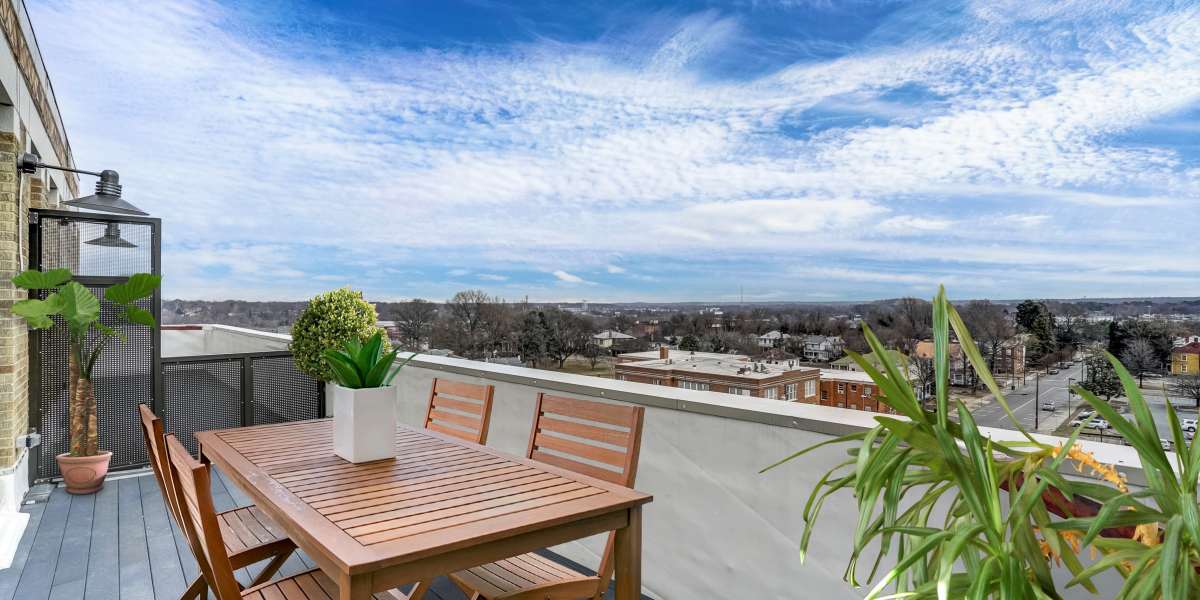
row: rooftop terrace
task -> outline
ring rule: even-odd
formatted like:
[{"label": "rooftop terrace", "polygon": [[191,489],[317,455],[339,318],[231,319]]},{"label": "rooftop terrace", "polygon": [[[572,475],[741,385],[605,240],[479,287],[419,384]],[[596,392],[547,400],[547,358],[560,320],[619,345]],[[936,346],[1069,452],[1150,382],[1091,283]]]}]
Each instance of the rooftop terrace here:
[{"label": "rooftop terrace", "polygon": [[[847,492],[842,501],[829,503],[811,544],[808,563],[801,565],[798,554],[804,500],[824,471],[845,458],[844,447],[822,447],[779,469],[759,475],[760,468],[801,448],[873,425],[873,415],[857,411],[614,380],[422,354],[410,363],[397,383],[398,418],[405,423],[419,427],[434,377],[496,386],[488,446],[514,454],[524,453],[537,392],[548,391],[579,398],[646,406],[645,423],[637,488],[656,497],[645,509],[643,592],[649,598],[710,598],[719,590],[737,589],[738,598],[859,598],[863,594],[841,581],[857,511]],[[167,515],[152,477],[140,476],[111,481],[98,495],[72,497],[58,489],[23,509],[32,517],[11,569],[0,571],[0,600],[66,598],[174,599],[195,571],[194,563]],[[1102,461],[1117,465],[1134,484],[1144,480],[1136,454],[1127,447],[1084,441],[1080,445]],[[595,569],[604,541],[598,536],[549,548],[558,557]],[[225,478],[218,477],[215,492],[219,509],[247,503],[247,498]],[[435,598],[462,598],[444,579],[434,586]],[[301,556],[284,568],[289,573],[309,566]],[[1016,432],[987,429],[996,439],[1014,439]],[[1067,598],[1093,597],[1072,587]],[[1062,584],[1068,579],[1065,570],[1054,573]]]}]

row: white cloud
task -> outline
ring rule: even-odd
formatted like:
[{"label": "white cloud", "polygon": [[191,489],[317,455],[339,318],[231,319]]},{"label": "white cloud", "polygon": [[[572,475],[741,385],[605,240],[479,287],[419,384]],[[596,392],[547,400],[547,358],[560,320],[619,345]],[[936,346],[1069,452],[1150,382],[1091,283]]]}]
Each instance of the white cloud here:
[{"label": "white cloud", "polygon": [[500,282],[509,280],[509,277],[504,275],[492,274],[484,273],[486,274],[479,274],[478,278],[482,280],[489,281]]},{"label": "white cloud", "polygon": [[[915,35],[898,46],[849,48],[833,61],[799,56],[795,63],[758,76],[732,79],[702,75],[703,61],[736,49],[746,34],[737,18],[705,13],[678,20],[653,47],[570,46],[543,40],[507,49],[354,48],[352,53],[330,50],[238,21],[241,13],[204,0],[124,1],[50,0],[29,5],[80,166],[118,169],[129,200],[163,217],[168,294],[253,286],[275,290],[269,278],[304,279],[285,291],[306,290],[315,267],[296,255],[296,243],[319,243],[324,254],[341,256],[369,246],[396,265],[435,272],[447,265],[414,263],[455,256],[451,277],[518,267],[547,272],[569,263],[576,272],[638,270],[639,259],[689,261],[698,256],[765,256],[839,264],[828,276],[866,282],[855,263],[884,254],[899,278],[919,260],[962,262],[992,273],[1057,264],[1137,266],[1157,263],[1168,244],[1190,240],[1192,225],[1163,208],[1195,205],[1200,197],[1196,159],[1168,145],[1122,140],[1119,136],[1196,105],[1200,86],[1200,15],[1194,7],[1177,10],[1077,3],[1068,11],[1043,2],[1010,3],[1010,10],[975,4],[962,25],[931,41]],[[796,136],[783,130],[815,107],[849,114],[845,125]],[[954,247],[930,247],[928,240],[952,236],[953,223],[979,223],[989,234],[954,236]],[[882,96],[907,86],[939,98],[934,104]],[[1057,21],[1072,41],[1049,39],[1027,24]],[[1036,238],[1034,232],[1065,223],[1082,234]],[[1087,244],[1078,236],[1118,230],[1111,244]],[[587,283],[576,274],[553,271],[561,283]],[[365,257],[352,279],[362,281],[372,259]],[[386,290],[398,277],[366,282]],[[882,243],[872,231],[900,239]],[[579,256],[601,247],[608,255]]]},{"label": "white cloud", "polygon": [[552,273],[555,278],[562,282],[571,284],[588,283],[583,278],[562,270],[557,270]]},{"label": "white cloud", "polygon": [[877,230],[888,234],[919,235],[934,232],[942,232],[954,226],[954,221],[948,219],[903,215],[886,219],[877,225]]}]

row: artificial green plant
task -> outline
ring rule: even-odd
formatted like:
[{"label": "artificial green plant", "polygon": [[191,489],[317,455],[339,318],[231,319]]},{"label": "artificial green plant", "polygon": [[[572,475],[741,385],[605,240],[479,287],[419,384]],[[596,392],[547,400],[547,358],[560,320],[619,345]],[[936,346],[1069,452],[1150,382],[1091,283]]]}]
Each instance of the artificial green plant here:
[{"label": "artificial green plant", "polygon": [[[14,302],[11,313],[20,317],[33,329],[48,329],[55,325],[54,317],[59,316],[68,333],[69,404],[70,456],[93,456],[99,453],[95,392],[92,381],[94,369],[103,350],[113,338],[125,339],[124,333],[100,322],[101,300],[86,287],[73,279],[72,273],[66,268],[47,271],[28,270],[12,278],[12,283],[19,288],[30,290],[51,290],[44,299],[31,298]],[[157,327],[156,319],[149,311],[137,306],[136,302],[153,294],[161,282],[161,275],[140,273],[130,276],[126,281],[105,288],[103,301],[117,306],[122,320],[127,324]]]}]

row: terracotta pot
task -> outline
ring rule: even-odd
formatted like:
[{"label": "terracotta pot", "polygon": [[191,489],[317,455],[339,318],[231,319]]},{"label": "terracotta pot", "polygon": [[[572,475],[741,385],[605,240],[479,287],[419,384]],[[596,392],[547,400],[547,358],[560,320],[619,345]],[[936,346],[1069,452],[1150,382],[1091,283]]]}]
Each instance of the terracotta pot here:
[{"label": "terracotta pot", "polygon": [[103,451],[96,455],[79,457],[72,456],[68,453],[58,455],[56,459],[66,487],[66,491],[73,494],[88,494],[96,492],[102,487],[109,468],[110,460],[112,455],[112,451]]}]

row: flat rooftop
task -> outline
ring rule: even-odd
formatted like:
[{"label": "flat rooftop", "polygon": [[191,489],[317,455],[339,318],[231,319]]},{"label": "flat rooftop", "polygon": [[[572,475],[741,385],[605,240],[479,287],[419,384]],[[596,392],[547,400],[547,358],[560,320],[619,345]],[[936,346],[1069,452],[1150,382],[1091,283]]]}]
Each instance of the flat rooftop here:
[{"label": "flat rooftop", "polygon": [[[731,361],[749,361],[749,357],[744,355],[719,353],[686,351],[677,349],[669,349],[669,358],[679,360],[691,358],[721,359]],[[648,351],[624,353],[618,355],[618,359],[645,361],[654,361],[660,359],[660,350],[652,350]]]},{"label": "flat rooftop", "polygon": [[[644,368],[665,371],[689,371],[706,374],[738,377],[757,380],[773,378],[787,373],[806,372],[818,372],[817,368],[796,366],[789,367],[786,363],[753,363],[733,355],[714,355],[721,358],[714,358],[703,356],[688,356],[684,358],[675,358],[644,361],[618,365],[618,368],[625,367]],[[758,370],[753,369],[757,365]]]},{"label": "flat rooftop", "polygon": [[835,380],[857,382],[868,384],[874,383],[872,379],[866,372],[838,369],[820,369],[820,376],[822,380]]}]

